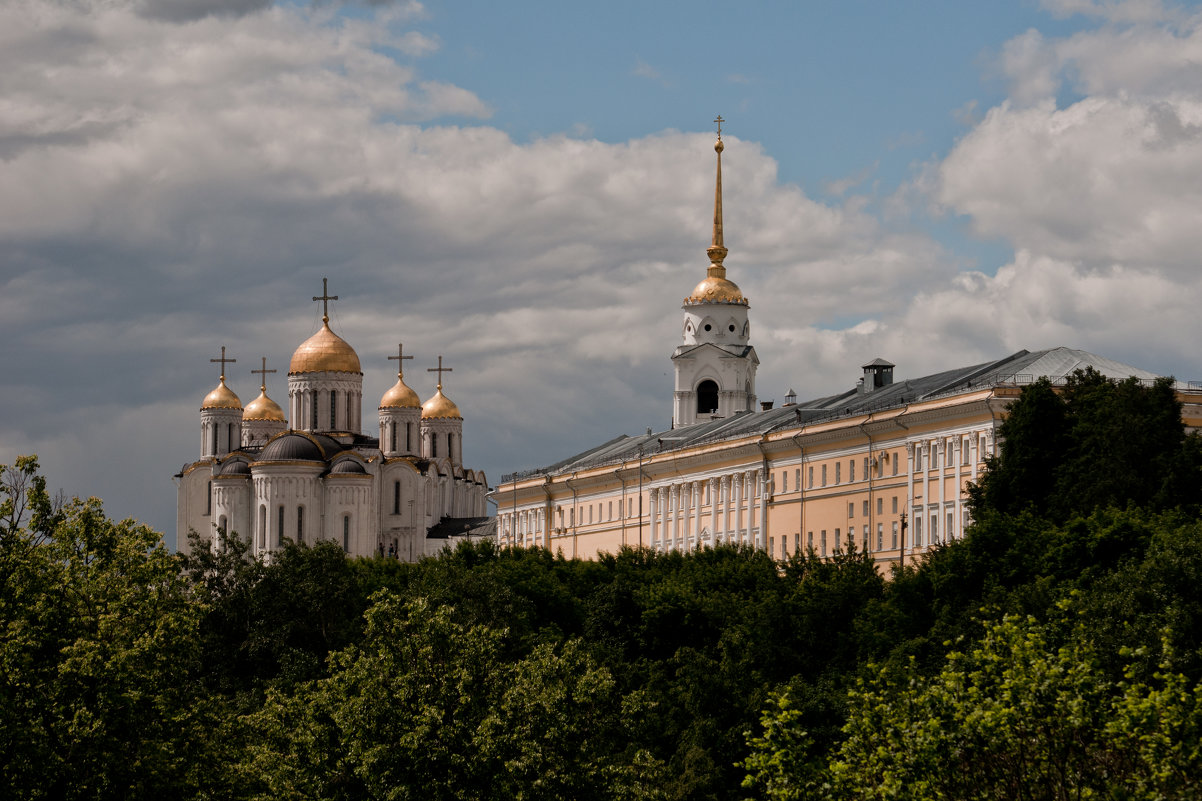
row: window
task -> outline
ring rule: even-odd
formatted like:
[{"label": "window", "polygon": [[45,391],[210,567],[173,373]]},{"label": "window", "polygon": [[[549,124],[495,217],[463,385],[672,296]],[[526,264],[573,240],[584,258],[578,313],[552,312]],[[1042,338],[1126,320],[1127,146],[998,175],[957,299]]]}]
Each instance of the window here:
[{"label": "window", "polygon": [[607,519],[612,520],[613,518],[613,504],[612,500],[608,502],[608,512]]},{"label": "window", "polygon": [[848,512],[847,514],[848,518],[854,518],[855,502],[848,502]]},{"label": "window", "polygon": [[215,423],[211,428],[212,432],[212,455],[216,455],[218,450],[218,428]]},{"label": "window", "polygon": [[447,453],[449,458],[454,458],[454,433],[447,433]]},{"label": "window", "polygon": [[868,457],[864,457],[863,462],[863,468],[864,480],[868,480],[870,476],[869,471],[869,461]]},{"label": "window", "polygon": [[296,539],[297,543],[304,543],[304,506],[298,506],[297,511],[297,535]]},{"label": "window", "polygon": [[400,514],[401,496],[401,483],[398,481],[394,481],[393,492],[393,514],[396,515]]},{"label": "window", "polygon": [[588,522],[591,524],[593,521],[593,508],[591,504],[588,507]]},{"label": "window", "polygon": [[260,506],[259,515],[259,546],[262,550],[266,548],[267,529],[266,516],[266,506]]},{"label": "window", "polygon": [[332,430],[337,428],[336,420],[337,398],[336,390],[330,390],[330,427]]},{"label": "window", "polygon": [[962,458],[961,462],[963,466],[968,466],[970,453],[969,443],[967,439],[966,439],[961,442],[961,454]]},{"label": "window", "polygon": [[210,479],[207,484],[206,501],[206,507],[205,516],[212,514],[212,482]]},{"label": "window", "polygon": [[878,551],[883,550],[883,523],[877,523],[877,539],[876,546]]},{"label": "window", "polygon": [[318,428],[318,417],[317,400],[318,394],[315,389],[310,395],[311,406],[310,411],[310,429],[315,430]]},{"label": "window", "polygon": [[349,553],[349,544],[350,522],[349,516],[343,516],[343,547],[345,553]]},{"label": "window", "polygon": [[868,525],[864,525],[862,531],[862,547],[865,552],[867,552],[869,548],[869,535],[870,531]]},{"label": "window", "polygon": [[283,545],[284,539],[284,508],[282,505],[277,508],[277,545]]},{"label": "window", "polygon": [[576,524],[575,519],[575,512],[576,510],[574,506],[570,511],[570,516],[569,514],[570,522],[570,526],[575,527]]},{"label": "window", "polygon": [[628,499],[628,508],[627,512],[628,516],[633,516],[633,498]]},{"label": "window", "polygon": [[773,554],[775,546],[775,538],[770,535],[768,546],[768,552],[770,556]]},{"label": "window", "polygon": [[917,472],[923,470],[923,451],[921,447],[915,447],[915,471]]},{"label": "window", "polygon": [[821,486],[825,487],[827,484],[827,465],[821,465]]},{"label": "window", "polygon": [[940,540],[938,529],[938,515],[932,513],[930,516],[930,536],[932,545],[938,544]]},{"label": "window", "polygon": [[390,435],[390,450],[395,452],[397,447],[396,426],[396,422],[389,423]]},{"label": "window", "polygon": [[431,458],[436,458],[438,449],[437,448],[437,434],[432,433],[430,437],[431,447]]},{"label": "window", "polygon": [[848,479],[849,483],[854,483],[856,479],[855,476],[855,460],[849,460],[849,474]]},{"label": "window", "polygon": [[801,491],[801,477],[800,479],[801,472],[799,467],[795,472],[795,484],[797,491]]},{"label": "window", "polygon": [[[800,552],[800,532],[796,532],[794,536],[794,550],[795,554]],[[812,540],[812,534],[811,537]]]},{"label": "window", "polygon": [[[826,530],[820,530],[820,536],[821,554],[824,558],[827,554],[827,537]],[[836,531],[836,542],[838,538],[837,530]]]},{"label": "window", "polygon": [[862,516],[866,518],[869,516],[869,500],[863,500],[862,505]]},{"label": "window", "polygon": [[899,524],[896,520],[892,524],[892,545],[891,547],[895,549],[898,548],[898,538]]},{"label": "window", "polygon": [[696,410],[697,414],[706,414],[717,413],[719,406],[718,402],[719,392],[718,386],[714,381],[706,379],[698,385],[696,391],[697,405]]},{"label": "window", "polygon": [[811,488],[814,486],[814,470],[812,465],[808,469],[807,485]]},{"label": "window", "polygon": [[962,532],[964,532],[969,526],[971,522],[970,514],[968,510],[964,509],[962,512]]},{"label": "window", "polygon": [[922,534],[922,518],[919,516],[915,516],[913,523],[913,541],[915,547],[922,547],[923,543]]},{"label": "window", "polygon": [[955,517],[954,512],[948,511],[946,515],[947,530],[947,536],[949,540],[954,537],[955,529],[954,520],[955,522]]},{"label": "window", "polygon": [[891,461],[892,467],[892,475],[897,476],[898,474],[900,458],[900,454],[896,452],[892,455]]},{"label": "window", "polygon": [[897,515],[898,509],[898,497],[893,495],[892,500],[892,513]]},{"label": "window", "polygon": [[407,422],[406,427],[406,452],[411,452],[412,450],[411,440],[412,428],[412,424]]},{"label": "window", "polygon": [[783,470],[781,474],[781,493],[788,493],[788,480],[787,470]]},{"label": "window", "polygon": [[877,503],[876,513],[878,516],[883,514],[883,498],[879,497],[876,499]]},{"label": "window", "polygon": [[931,469],[939,469],[939,445],[933,444],[931,447]]},{"label": "window", "polygon": [[836,462],[835,467],[835,484],[837,485],[841,483],[841,462]]}]

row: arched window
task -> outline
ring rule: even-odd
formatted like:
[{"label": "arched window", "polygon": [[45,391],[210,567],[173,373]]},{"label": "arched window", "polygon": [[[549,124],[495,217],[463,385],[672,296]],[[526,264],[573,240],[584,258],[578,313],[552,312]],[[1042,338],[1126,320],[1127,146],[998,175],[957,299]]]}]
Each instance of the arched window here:
[{"label": "arched window", "polygon": [[311,430],[316,430],[318,426],[318,405],[317,401],[318,395],[316,389],[310,393],[311,400],[310,427]]},{"label": "arched window", "polygon": [[703,414],[716,413],[718,409],[718,386],[714,381],[706,379],[699,384],[696,391],[697,401],[697,406],[696,410],[698,414]]},{"label": "arched window", "polygon": [[430,437],[431,447],[431,458],[437,458],[437,436],[435,433],[431,433],[431,439]]},{"label": "arched window", "polygon": [[216,455],[218,450],[218,426],[214,423],[211,427],[212,433],[212,448],[211,455]]},{"label": "arched window", "polygon": [[453,433],[447,433],[447,453],[449,458],[454,458],[453,437],[454,437]]},{"label": "arched window", "polygon": [[337,429],[336,416],[337,403],[336,398],[336,390],[330,390],[330,429]]},{"label": "arched window", "polygon": [[343,521],[343,545],[345,553],[349,553],[350,516],[344,516]]},{"label": "arched window", "polygon": [[395,422],[389,423],[390,437],[390,451],[395,452],[397,447],[396,426]]},{"label": "arched window", "polygon": [[277,545],[283,546],[284,542],[284,508],[281,504],[277,510]]},{"label": "arched window", "polygon": [[412,447],[411,443],[412,437],[412,423],[406,423],[406,435],[405,446],[406,453],[412,452]]},{"label": "arched window", "polygon": [[212,490],[212,482],[210,479],[207,484],[206,503],[206,509],[205,516],[210,515],[212,511],[212,499],[213,495]]},{"label": "arched window", "polygon": [[266,548],[267,527],[266,520],[266,506],[261,504],[259,512],[259,546],[261,550]]},{"label": "arched window", "polygon": [[297,506],[297,520],[296,543],[304,543],[304,506]]}]

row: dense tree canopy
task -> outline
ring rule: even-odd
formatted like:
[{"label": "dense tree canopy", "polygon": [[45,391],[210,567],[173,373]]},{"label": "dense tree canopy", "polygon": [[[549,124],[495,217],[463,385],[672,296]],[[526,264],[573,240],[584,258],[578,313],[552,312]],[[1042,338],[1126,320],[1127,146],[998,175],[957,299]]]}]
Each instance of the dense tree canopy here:
[{"label": "dense tree canopy", "polygon": [[1002,448],[971,497],[976,521],[965,536],[887,577],[851,543],[828,560],[805,554],[781,563],[754,549],[723,548],[664,554],[634,549],[586,563],[540,551],[467,545],[412,565],[385,559],[348,560],[334,544],[288,545],[268,562],[254,558],[238,535],[194,542],[191,557],[173,556],[142,525],[107,520],[98,500],[55,502],[29,457],[3,470],[0,488],[0,780],[12,798],[494,799],[969,798],[1185,798],[1197,795],[1202,755],[1202,534],[1198,440],[1183,431],[1170,384],[1108,381],[1084,372],[1059,389],[1041,381],[1024,391],[1002,428]]}]

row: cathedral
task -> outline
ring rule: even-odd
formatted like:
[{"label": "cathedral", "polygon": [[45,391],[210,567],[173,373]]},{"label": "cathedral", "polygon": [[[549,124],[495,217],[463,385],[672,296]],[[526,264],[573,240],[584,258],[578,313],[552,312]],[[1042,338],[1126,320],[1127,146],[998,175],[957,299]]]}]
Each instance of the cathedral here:
[{"label": "cathedral", "polygon": [[463,418],[457,405],[443,392],[443,358],[438,356],[437,389],[424,404],[403,379],[404,347],[388,359],[398,361],[397,382],[380,398],[378,438],[361,433],[363,371],[356,351],[329,327],[329,295],[323,278],[323,315],[321,328],[296,349],[288,366],[288,412],[268,396],[266,357],[255,374],[261,376],[259,396],[244,406],[226,382],[227,350],[221,347],[219,383],[200,404],[200,459],[185,465],[177,475],[177,549],[187,553],[189,531],[210,539],[218,529],[238,535],[250,544],[252,553],[268,557],[288,541],[312,544],[323,539],[338,543],[349,556],[379,555],[409,561],[434,554],[458,538],[493,536],[486,508],[487,481],[483,473],[462,466]]},{"label": "cathedral", "polygon": [[[1059,384],[1076,370],[1090,367],[1114,379],[1155,380],[1155,374],[1084,351],[1061,347],[1032,352],[1024,350],[989,361],[906,380],[895,380],[895,364],[878,357],[860,366],[857,381],[845,392],[800,402],[791,389],[778,409],[773,402],[757,402],[755,382],[758,359],[750,340],[749,301],[727,274],[722,215],[721,120],[719,116],[713,231],[706,276],[682,301],[681,341],[671,356],[675,375],[671,430],[617,438],[549,466],[504,476],[494,493],[499,544],[546,548],[569,557],[591,558],[629,546],[669,551],[732,543],[752,547],[782,559],[809,549],[826,558],[850,542],[873,555],[880,569],[918,557],[932,547],[962,536],[969,521],[967,490],[997,446],[997,428],[1022,387],[1043,376]],[[1177,384],[1185,423],[1192,428],[1202,427],[1202,390],[1195,384]]]}]

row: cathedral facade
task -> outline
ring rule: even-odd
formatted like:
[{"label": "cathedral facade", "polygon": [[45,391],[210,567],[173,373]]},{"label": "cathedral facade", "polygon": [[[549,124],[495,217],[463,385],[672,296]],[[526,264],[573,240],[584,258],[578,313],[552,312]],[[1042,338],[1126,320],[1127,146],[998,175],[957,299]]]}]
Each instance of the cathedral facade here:
[{"label": "cathedral facade", "polygon": [[[329,327],[328,306],[320,329],[296,349],[288,365],[288,412],[268,396],[266,358],[262,363],[259,395],[246,406],[226,383],[226,352],[222,346],[220,383],[204,398],[200,410],[200,459],[185,465],[177,475],[177,549],[187,552],[191,530],[210,539],[218,529],[244,538],[254,554],[268,556],[289,542],[313,544],[322,539],[337,542],[349,556],[381,555],[409,561],[433,554],[458,537],[492,536],[486,509],[487,482],[483,473],[462,466],[463,418],[457,406],[443,392],[441,355],[437,366],[437,389],[425,402],[403,380],[404,348],[388,359],[398,361],[397,383],[384,394],[378,406],[378,437],[362,434],[362,368],[356,351]],[[326,292],[314,301],[337,300]]]},{"label": "cathedral facade", "polygon": [[[1152,373],[1087,352],[1063,347],[1007,355],[991,361],[906,380],[894,380],[895,365],[879,357],[859,367],[857,381],[845,392],[799,402],[791,389],[780,408],[756,400],[755,377],[759,362],[750,341],[749,301],[727,276],[722,218],[721,141],[719,128],[713,234],[706,276],[683,301],[681,342],[672,355],[675,379],[671,430],[619,437],[548,467],[504,476],[495,493],[499,544],[547,548],[570,557],[590,558],[628,546],[675,551],[722,544],[744,544],[783,558],[810,550],[825,558],[851,541],[874,556],[880,568],[907,561],[939,544],[962,536],[969,521],[965,493],[997,446],[997,428],[1022,387],[1044,376],[1059,384],[1077,369],[1090,367],[1112,378],[1156,379]],[[1186,426],[1202,426],[1202,389],[1178,383]]]}]

